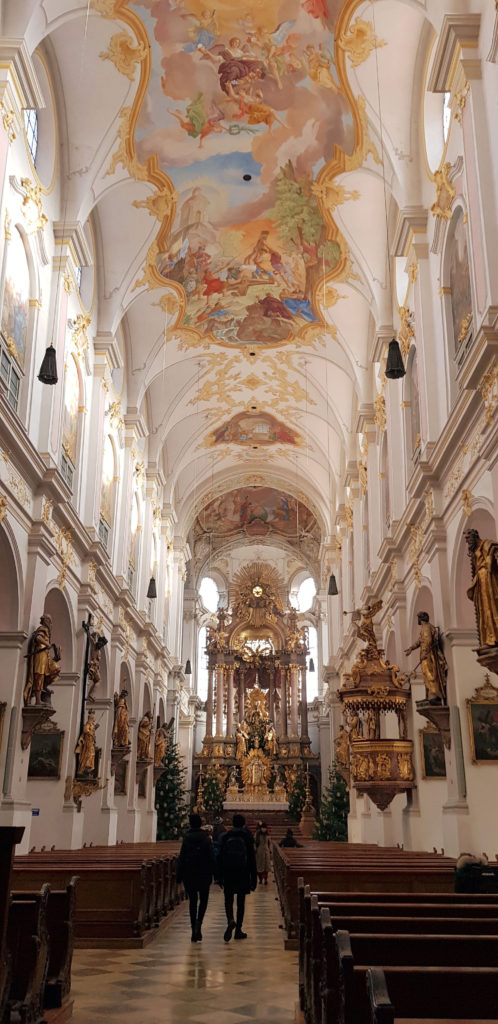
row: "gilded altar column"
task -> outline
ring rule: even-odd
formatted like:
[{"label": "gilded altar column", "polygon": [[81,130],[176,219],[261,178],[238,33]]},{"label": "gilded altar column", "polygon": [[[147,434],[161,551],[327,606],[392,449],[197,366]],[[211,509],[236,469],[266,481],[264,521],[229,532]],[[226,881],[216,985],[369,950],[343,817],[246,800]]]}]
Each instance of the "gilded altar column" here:
[{"label": "gilded altar column", "polygon": [[241,724],[245,716],[245,672],[244,665],[241,663],[239,670],[238,706],[238,719]]},{"label": "gilded altar column", "polygon": [[280,738],[287,738],[287,699],[288,677],[288,673],[289,671],[288,666],[282,667],[281,670],[281,715],[280,734]]},{"label": "gilded altar column", "polygon": [[234,730],[233,713],[234,680],[234,665],[229,663],[227,666],[227,704],[226,727],[226,738],[232,738]]},{"label": "gilded altar column", "polygon": [[291,736],[298,736],[298,691],[299,669],[296,664],[291,664],[290,669],[290,714]]},{"label": "gilded altar column", "polygon": [[274,684],[275,672],[274,668],[269,668],[269,687],[268,691],[269,697],[268,704],[269,702],[269,717],[272,722],[274,722],[274,714],[275,710],[274,705]]},{"label": "gilded altar column", "polygon": [[223,711],[224,689],[224,677],[225,667],[224,662],[216,664],[216,737],[223,737]]},{"label": "gilded altar column", "polygon": [[309,738],[308,729],[308,718],[307,695],[307,670],[305,664],[301,669],[301,736],[304,740]]},{"label": "gilded altar column", "polygon": [[206,738],[212,738],[213,732],[213,679],[214,669],[210,664],[208,671],[208,689],[206,709]]}]

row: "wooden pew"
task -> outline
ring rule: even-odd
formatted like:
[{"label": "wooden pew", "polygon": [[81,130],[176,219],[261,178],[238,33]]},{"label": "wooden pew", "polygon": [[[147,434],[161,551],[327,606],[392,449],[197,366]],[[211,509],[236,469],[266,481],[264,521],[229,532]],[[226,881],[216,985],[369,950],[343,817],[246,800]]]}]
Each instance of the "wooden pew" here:
[{"label": "wooden pew", "polygon": [[481,970],[433,968],[427,970],[415,967],[407,970],[372,968],[366,970],[368,1016],[362,1020],[357,1020],[357,1024],[395,1024],[405,1019],[409,1021],[439,1018],[445,1024],[461,1024],[462,1018],[468,1021],[487,1020],[498,1023],[498,1006],[496,994],[498,979],[494,971]]},{"label": "wooden pew", "polygon": [[23,827],[13,827],[1,826],[0,831],[0,1020],[3,1022],[11,975],[11,965],[8,953],[7,940],[7,926],[12,864],[15,845],[21,842],[24,831]]},{"label": "wooden pew", "polygon": [[49,944],[46,920],[48,899],[50,887],[44,883],[39,893],[25,894],[28,898],[10,903],[7,928],[7,939],[12,965],[12,974],[7,1003],[8,1021],[13,1012],[22,1024],[40,1024],[43,1020],[43,1003],[49,960]]},{"label": "wooden pew", "polygon": [[[73,876],[64,891],[49,890],[46,911],[46,923],[49,945],[49,961],[43,1003],[45,1009],[60,1008],[69,997],[71,985],[71,969],[74,944],[74,916],[78,876]],[[35,898],[36,893],[13,891],[10,896],[13,903]]]}]

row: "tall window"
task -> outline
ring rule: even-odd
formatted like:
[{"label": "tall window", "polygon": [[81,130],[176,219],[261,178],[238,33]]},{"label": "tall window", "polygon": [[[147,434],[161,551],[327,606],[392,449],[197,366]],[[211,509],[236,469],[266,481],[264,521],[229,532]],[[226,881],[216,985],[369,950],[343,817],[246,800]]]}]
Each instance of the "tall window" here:
[{"label": "tall window", "polygon": [[448,136],[451,119],[451,93],[447,91],[444,95],[443,106],[442,118],[443,122],[443,134],[444,142],[446,142]]},{"label": "tall window", "polygon": [[308,703],[312,702],[318,695],[318,637],[316,628],[309,625],[308,630],[309,658],[313,660],[314,670],[310,672],[309,667],[310,662],[308,660],[307,685],[307,699]]},{"label": "tall window", "polygon": [[205,608],[209,611],[213,613],[217,612],[219,597],[219,593],[218,588],[214,580],[210,577],[204,577],[201,581],[199,589],[199,595]]},{"label": "tall window", "polygon": [[199,631],[198,640],[197,678],[197,695],[203,701],[207,700],[208,688],[208,657],[205,650],[207,641],[207,630],[204,625]]},{"label": "tall window", "polygon": [[24,109],[24,122],[27,144],[33,163],[35,165],[38,146],[38,113],[36,109]]}]

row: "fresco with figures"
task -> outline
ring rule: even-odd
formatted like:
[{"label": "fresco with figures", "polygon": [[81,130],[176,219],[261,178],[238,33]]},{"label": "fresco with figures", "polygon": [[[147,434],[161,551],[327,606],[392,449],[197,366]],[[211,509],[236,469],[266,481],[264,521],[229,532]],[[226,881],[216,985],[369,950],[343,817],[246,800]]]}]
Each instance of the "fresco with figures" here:
[{"label": "fresco with figures", "polygon": [[206,343],[217,342],[227,346],[270,346],[314,334],[322,322],[320,303],[326,281],[344,256],[338,231],[324,221],[316,179],[340,150],[350,162],[358,148],[359,126],[346,91],[345,52],[353,63],[362,46],[362,61],[377,44],[369,23],[357,19],[351,37],[334,37],[343,4],[338,0],[247,0],[242,4],[221,0],[214,8],[196,0],[130,0],[129,11],[141,17],[151,45],[152,73],[135,132],[134,145],[141,167],[153,156],[173,186],[170,227],[160,246],[155,267],[178,295],[181,324]]},{"label": "fresco with figures", "polygon": [[209,447],[234,443],[238,445],[255,448],[277,444],[283,444],[301,447],[303,443],[298,433],[275,418],[272,414],[263,412],[243,412],[237,414],[217,428],[209,435],[207,443]]},{"label": "fresco with figures", "polygon": [[319,538],[319,527],[313,514],[301,501],[289,494],[270,487],[261,486],[235,489],[210,501],[198,516],[195,526],[195,536],[200,537],[206,534],[224,539],[241,533],[250,538],[260,538],[275,534],[294,540],[298,538]]}]

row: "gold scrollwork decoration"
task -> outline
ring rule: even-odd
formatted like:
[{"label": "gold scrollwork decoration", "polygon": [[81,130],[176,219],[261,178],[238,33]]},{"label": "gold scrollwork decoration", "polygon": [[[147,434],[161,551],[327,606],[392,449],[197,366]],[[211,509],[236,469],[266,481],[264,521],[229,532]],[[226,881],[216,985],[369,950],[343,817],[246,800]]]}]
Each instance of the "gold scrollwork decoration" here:
[{"label": "gold scrollwork decoration", "polygon": [[125,31],[115,34],[110,38],[108,49],[99,55],[102,60],[110,60],[119,72],[127,77],[130,81],[134,80],[136,72],[136,65],[142,62],[147,55],[147,48],[143,42],[139,42],[135,44],[133,38]]},{"label": "gold scrollwork decoration", "polygon": [[451,207],[456,194],[456,190],[451,181],[449,176],[453,167],[450,162],[444,162],[434,175],[434,179],[436,186],[436,199],[431,207],[431,211],[434,217],[438,217],[447,220],[451,219]]}]

